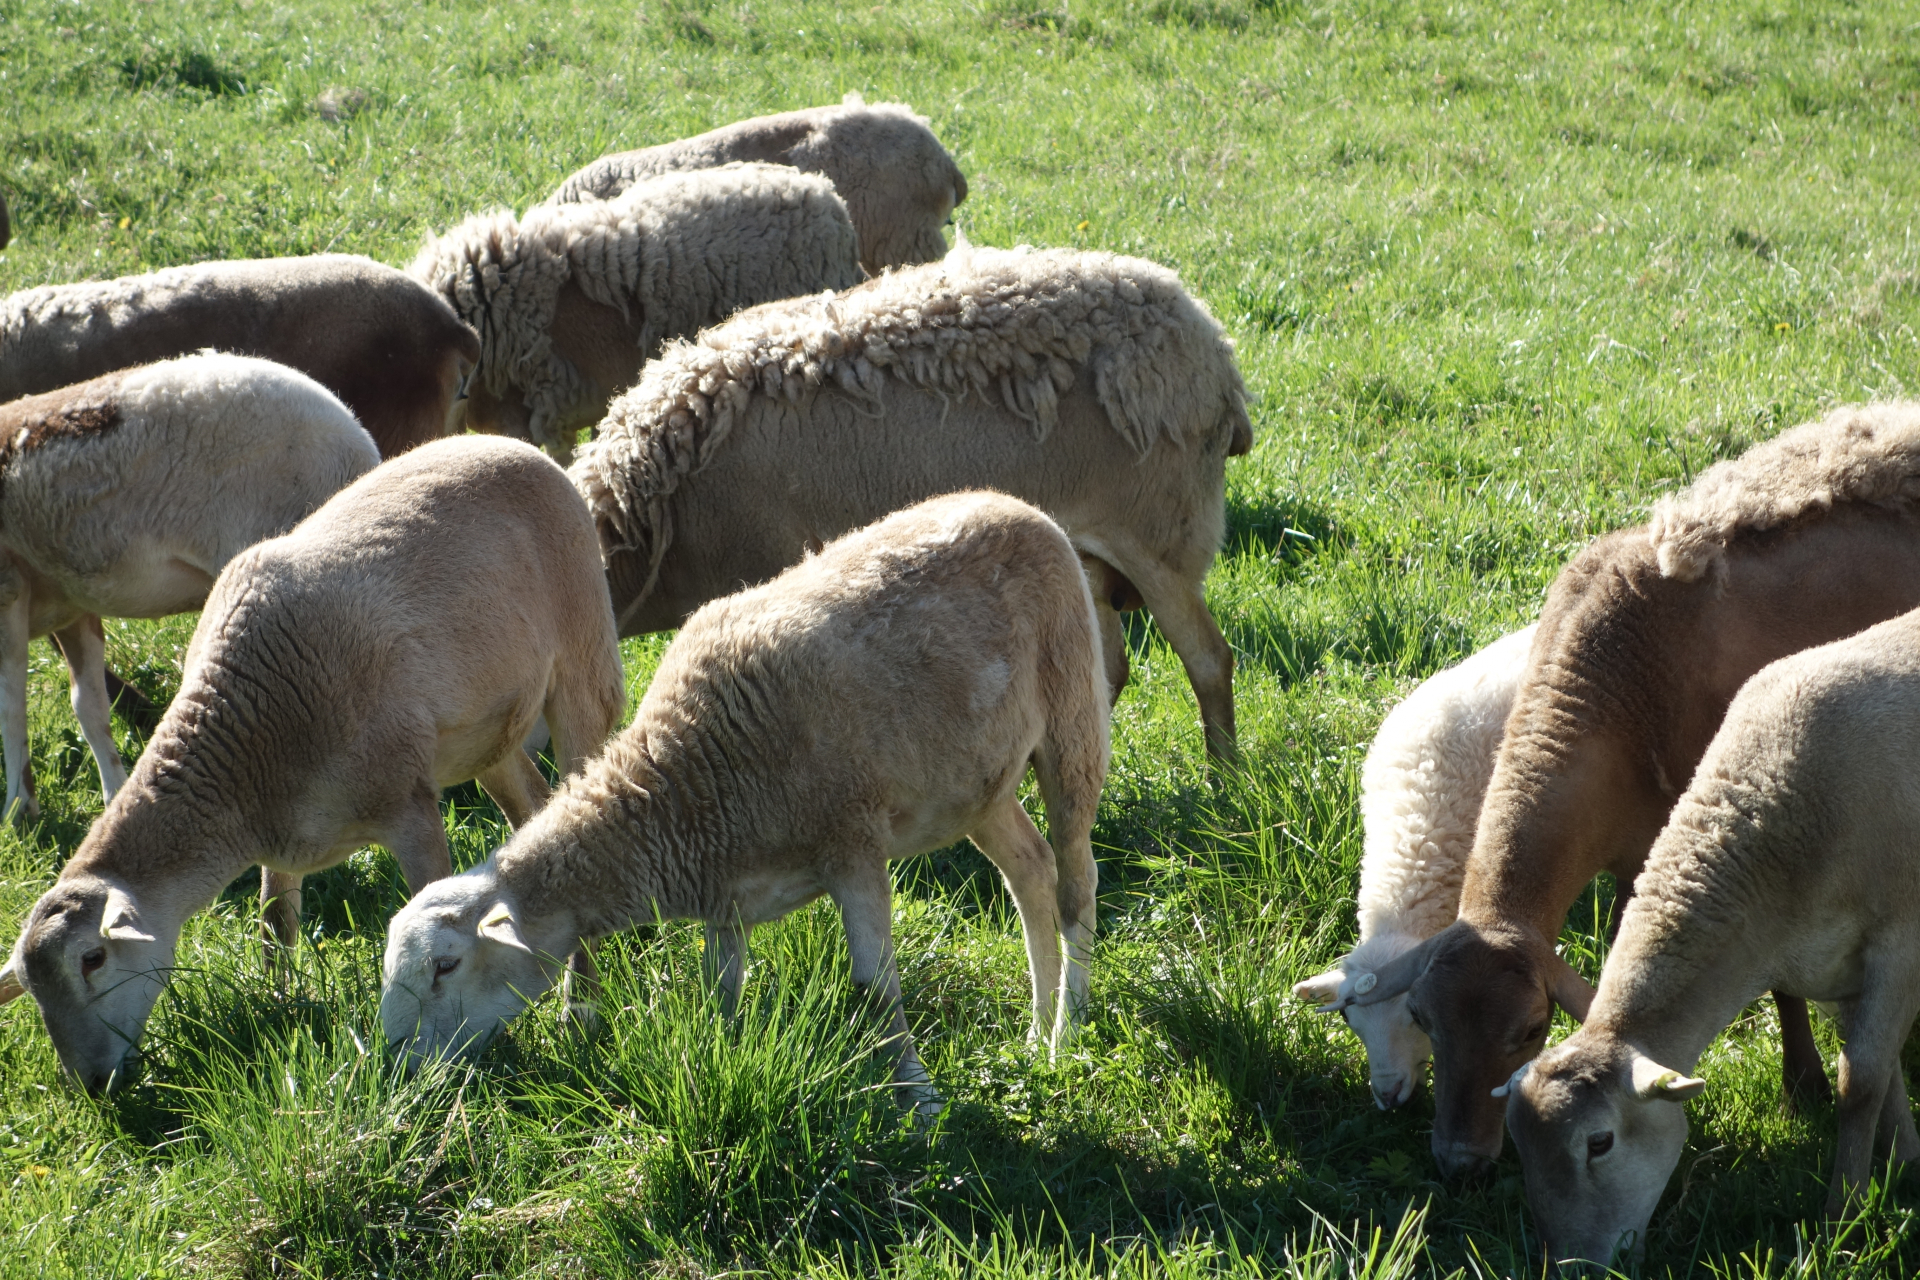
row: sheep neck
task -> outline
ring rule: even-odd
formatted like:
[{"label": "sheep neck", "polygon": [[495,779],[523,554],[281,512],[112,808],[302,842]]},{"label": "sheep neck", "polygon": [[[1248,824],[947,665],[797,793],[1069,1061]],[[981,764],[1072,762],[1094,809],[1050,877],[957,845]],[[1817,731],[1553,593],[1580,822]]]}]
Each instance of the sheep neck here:
[{"label": "sheep neck", "polygon": [[494,864],[503,889],[533,921],[571,920],[575,939],[610,935],[638,924],[671,919],[720,919],[724,914],[722,875],[726,848],[741,844],[730,830],[727,780],[734,772],[705,749],[705,736],[688,732],[667,737],[638,726],[615,740],[580,776],[570,780],[517,839],[501,850]]}]

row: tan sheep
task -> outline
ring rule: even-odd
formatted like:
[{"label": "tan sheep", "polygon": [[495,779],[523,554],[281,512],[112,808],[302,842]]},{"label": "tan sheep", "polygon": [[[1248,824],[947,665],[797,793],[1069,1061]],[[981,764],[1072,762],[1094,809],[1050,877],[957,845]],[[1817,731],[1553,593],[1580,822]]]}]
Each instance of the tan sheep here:
[{"label": "tan sheep", "polygon": [[1117,607],[1134,587],[1182,660],[1199,700],[1211,754],[1233,753],[1232,653],[1205,605],[1201,585],[1224,534],[1224,460],[1251,447],[1252,430],[1230,340],[1172,272],[1147,261],[1093,252],[960,249],[938,264],[896,270],[836,296],[797,298],[756,308],[667,350],[614,405],[570,473],[596,515],[622,635],[675,628],[698,606],[742,584],[768,580],[825,540],[937,493],[991,487],[1034,503],[1063,524],[1078,549],[1124,574],[1123,590],[1098,600],[1107,654],[1120,654]]},{"label": "tan sheep", "polygon": [[[1108,757],[1106,692],[1097,657],[1090,597],[1074,551],[1058,526],[1030,506],[998,494],[962,493],[927,501],[838,541],[770,583],[707,605],[689,620],[666,654],[632,724],[531,823],[479,868],[428,887],[390,922],[380,1015],[388,1038],[418,1056],[475,1048],[553,983],[563,958],[588,939],[666,917],[705,921],[709,970],[731,1008],[744,977],[748,932],[825,893],[840,907],[854,977],[889,1036],[900,1100],[931,1111],[938,1103],[908,1033],[892,946],[888,860],[924,853],[969,835],[1003,873],[1021,914],[1033,986],[1032,1036],[1056,1037],[1079,1021],[1086,997],[1098,878],[1089,838]],[[1046,806],[1052,848],[1040,837],[1017,797],[1030,763]]]},{"label": "tan sheep", "polygon": [[409,270],[443,298],[482,336],[482,352],[467,408],[467,426],[526,439],[568,457],[577,431],[598,421],[612,396],[629,386],[665,340],[689,335],[755,303],[850,285],[859,279],[855,236],[844,205],[826,180],[777,165],[738,164],[690,173],[672,173],[638,184],[614,201],[537,208],[518,220],[507,209],[474,216],[424,246]]},{"label": "tan sheep", "polygon": [[7,813],[38,815],[27,751],[28,646],[32,638],[53,633],[70,666],[73,707],[99,768],[103,794],[110,799],[127,777],[112,737],[105,678],[103,617],[156,617],[198,609],[227,561],[255,542],[284,532],[380,460],[373,442],[342,403],[313,379],[277,363],[241,356],[203,354],[137,368],[0,406],[0,743],[4,748]]},{"label": "tan sheep", "polygon": [[1909,613],[1849,638],[1777,660],[1745,682],[1646,860],[1583,1028],[1521,1070],[1502,1092],[1538,1226],[1553,1255],[1610,1263],[1616,1251],[1640,1255],[1651,1215],[1681,1154],[1688,1128],[1683,1104],[1709,1086],[1688,1076],[1710,1044],[1761,992],[1771,989],[1837,1005],[1840,1032],[1838,1138],[1826,1212],[1837,1217],[1890,1155],[1911,1162],[1920,1152],[1902,1067],[1902,1050],[1920,1003],[1920,935],[1915,929],[1920,871],[1920,613]]},{"label": "tan sheep", "polygon": [[477,337],[442,301],[403,273],[362,257],[326,255],[254,261],[210,262],[117,279],[29,289],[0,300],[0,401],[55,390],[118,370],[211,348],[278,361],[312,377],[340,397],[388,458],[455,428],[460,390],[481,354]]},{"label": "tan sheep", "polygon": [[[1767,662],[1856,632],[1920,604],[1920,417],[1920,404],[1902,402],[1844,408],[1706,471],[1692,488],[1658,505],[1653,523],[1600,538],[1565,567],[1551,589],[1489,788],[1463,881],[1459,921],[1380,970],[1376,987],[1353,1002],[1374,1003],[1405,992],[1433,1041],[1436,1158],[1448,1174],[1484,1169],[1502,1149],[1502,1115],[1490,1092],[1541,1049],[1554,1003],[1582,1017],[1593,991],[1555,950],[1566,912],[1591,879],[1604,870],[1629,887],[1740,685]],[[1790,1096],[1815,1097],[1828,1087],[1803,999],[1779,994],[1785,1080]]]},{"label": "tan sheep", "polygon": [[541,714],[553,730],[556,758],[576,770],[614,727],[624,698],[620,663],[590,518],[558,467],[524,443],[471,436],[430,443],[361,477],[289,534],[237,555],[216,582],[186,655],[182,687],[132,774],[26,921],[0,984],[0,997],[32,993],[63,1063],[90,1091],[107,1088],[140,1035],[169,972],[182,923],[256,862],[272,928],[286,945],[297,937],[300,880],[373,841],[395,851],[412,891],[451,871],[439,799],[441,788],[476,776],[517,827],[545,800],[545,781],[518,745]]},{"label": "tan sheep", "polygon": [[860,263],[873,274],[890,267],[936,261],[947,252],[943,229],[968,192],[966,179],[924,120],[903,104],[865,104],[858,94],[849,94],[844,103],[745,120],[694,137],[639,150],[605,156],[567,178],[546,202],[550,204],[612,199],[638,181],[667,172],[709,168],[737,160],[775,163],[826,176],[845,202],[858,235]]}]

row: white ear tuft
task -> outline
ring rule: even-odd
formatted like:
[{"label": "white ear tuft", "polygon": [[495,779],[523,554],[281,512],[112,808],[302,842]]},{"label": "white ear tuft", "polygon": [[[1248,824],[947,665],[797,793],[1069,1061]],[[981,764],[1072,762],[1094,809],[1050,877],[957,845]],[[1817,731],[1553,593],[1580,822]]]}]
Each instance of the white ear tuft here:
[{"label": "white ear tuft", "polygon": [[1688,1078],[1678,1071],[1665,1067],[1649,1058],[1636,1053],[1632,1065],[1632,1082],[1635,1095],[1642,1100],[1662,1100],[1684,1102],[1698,1096],[1706,1086],[1704,1079]]},{"label": "white ear tuft", "polygon": [[507,905],[502,902],[494,905],[482,919],[478,927],[479,936],[532,955],[531,949],[522,936]]},{"label": "white ear tuft", "polygon": [[99,935],[105,939],[149,943],[155,941],[154,937],[141,926],[139,915],[129,895],[117,885],[109,888]]},{"label": "white ear tuft", "polygon": [[1325,1004],[1338,998],[1344,975],[1341,970],[1332,970],[1298,982],[1292,988],[1293,994],[1301,1000],[1318,1004]]},{"label": "white ear tuft", "polygon": [[1491,1097],[1498,1099],[1507,1098],[1517,1091],[1523,1079],[1530,1069],[1531,1062],[1521,1064],[1510,1077],[1506,1083],[1491,1090]]}]

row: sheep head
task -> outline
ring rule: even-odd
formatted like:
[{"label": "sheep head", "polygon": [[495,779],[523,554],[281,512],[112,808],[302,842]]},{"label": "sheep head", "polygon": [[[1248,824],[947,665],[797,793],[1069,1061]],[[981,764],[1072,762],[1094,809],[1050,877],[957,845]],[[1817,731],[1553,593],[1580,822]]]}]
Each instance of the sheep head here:
[{"label": "sheep head", "polygon": [[1703,1091],[1704,1082],[1665,1067],[1609,1034],[1583,1030],[1521,1069],[1497,1093],[1506,1096],[1506,1119],[1524,1168],[1528,1199],[1552,1257],[1610,1264],[1618,1254],[1635,1260],[1643,1253],[1646,1227],[1681,1153],[1688,1130],[1683,1103]]},{"label": "sheep head", "polygon": [[1377,967],[1414,945],[1414,940],[1373,938],[1363,943],[1334,969],[1294,985],[1295,996],[1318,1004],[1322,1012],[1339,1013],[1362,1041],[1368,1057],[1371,1090],[1379,1110],[1392,1110],[1412,1100],[1422,1078],[1422,1066],[1432,1054],[1432,1039],[1412,1020],[1405,992],[1373,1004],[1356,1003],[1358,998],[1372,992],[1378,981]]},{"label": "sheep head", "polygon": [[554,984],[576,939],[569,938],[548,949],[537,944],[541,931],[532,929],[518,906],[507,898],[488,864],[463,874],[438,881],[421,890],[391,921],[383,969],[381,1020],[388,1044],[400,1046],[412,1065],[435,1056],[476,1054],[513,1017]]},{"label": "sheep head", "polygon": [[60,880],[33,906],[6,968],[0,971],[0,1000],[32,994],[63,1066],[89,1093],[103,1093],[124,1080],[127,1067],[172,965],[180,921],[164,907],[141,903],[123,886],[86,874]]}]

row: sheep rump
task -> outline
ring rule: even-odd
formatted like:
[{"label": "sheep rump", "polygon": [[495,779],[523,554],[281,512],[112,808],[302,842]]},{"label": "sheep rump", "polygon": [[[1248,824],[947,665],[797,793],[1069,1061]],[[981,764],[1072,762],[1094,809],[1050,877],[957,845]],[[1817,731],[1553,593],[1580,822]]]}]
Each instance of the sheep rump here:
[{"label": "sheep rump", "polygon": [[[635,185],[617,200],[536,208],[519,220],[507,209],[474,216],[424,245],[408,270],[478,330],[483,341],[471,414],[487,413],[480,391],[497,403],[518,390],[525,414],[524,435],[538,445],[563,445],[571,432],[598,419],[611,395],[624,388],[663,342],[718,322],[742,307],[817,290],[845,288],[859,279],[856,239],[844,205],[825,179],[775,165],[733,164],[710,170],[667,174]],[[555,340],[556,319],[568,285],[606,311],[597,327],[623,329],[627,359],[595,377],[582,370],[576,343]],[[521,424],[505,418],[498,427],[483,418],[473,425],[521,434]]]},{"label": "sheep rump", "polygon": [[1920,498],[1920,402],[1894,401],[1840,406],[1819,420],[1796,426],[1732,459],[1714,464],[1686,489],[1657,502],[1647,529],[1663,575],[1685,581],[1697,580],[1724,561],[1727,542],[1741,534],[1767,530],[1845,503],[1868,503],[1909,510]]}]

